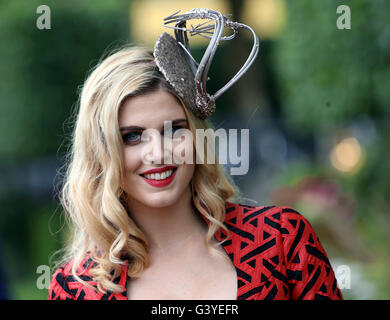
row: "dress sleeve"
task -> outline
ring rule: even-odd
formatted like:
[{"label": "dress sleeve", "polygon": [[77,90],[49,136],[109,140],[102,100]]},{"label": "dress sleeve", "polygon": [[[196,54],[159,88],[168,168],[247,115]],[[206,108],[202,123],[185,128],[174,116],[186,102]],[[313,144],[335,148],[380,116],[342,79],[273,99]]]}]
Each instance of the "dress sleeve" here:
[{"label": "dress sleeve", "polygon": [[48,293],[48,300],[73,300],[76,298],[75,297],[71,289],[69,288],[64,271],[63,267],[59,267],[55,272],[52,277],[52,279],[49,286]]},{"label": "dress sleeve", "polygon": [[337,285],[337,281],[333,270],[326,253],[321,244],[319,239],[309,221],[299,213],[291,208],[285,207],[281,209],[282,222],[286,230],[284,240],[284,253],[287,270],[288,285],[290,289],[290,300],[318,300],[322,299],[329,300],[342,300],[343,298],[340,290]]}]

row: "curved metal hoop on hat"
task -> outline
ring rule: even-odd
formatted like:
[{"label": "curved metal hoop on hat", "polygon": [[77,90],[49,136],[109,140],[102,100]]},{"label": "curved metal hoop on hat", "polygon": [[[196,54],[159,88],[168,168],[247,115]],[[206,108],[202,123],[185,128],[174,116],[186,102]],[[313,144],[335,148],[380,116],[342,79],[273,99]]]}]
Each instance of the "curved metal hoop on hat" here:
[{"label": "curved metal hoop on hat", "polygon": [[[215,110],[215,100],[219,97],[227,90],[246,72],[253,62],[257,55],[259,50],[259,41],[257,36],[252,28],[244,24],[230,21],[228,18],[217,11],[204,8],[197,8],[182,14],[178,11],[164,19],[164,26],[173,28],[176,40],[171,37],[167,33],[163,33],[157,41],[154,52],[156,63],[160,70],[189,107],[199,118],[203,119],[211,115]],[[232,40],[236,37],[239,28],[247,29],[253,34],[254,42],[251,52],[244,64],[231,80],[229,80],[225,85],[212,95],[208,94],[206,88],[207,77],[211,64],[220,41]],[[192,36],[198,35],[210,39],[208,46],[199,64],[197,63],[191,54],[187,32]],[[206,22],[187,28],[187,21],[195,19],[207,19]],[[233,30],[232,34],[228,36],[222,36],[225,27]],[[173,26],[168,25],[175,23]]]}]

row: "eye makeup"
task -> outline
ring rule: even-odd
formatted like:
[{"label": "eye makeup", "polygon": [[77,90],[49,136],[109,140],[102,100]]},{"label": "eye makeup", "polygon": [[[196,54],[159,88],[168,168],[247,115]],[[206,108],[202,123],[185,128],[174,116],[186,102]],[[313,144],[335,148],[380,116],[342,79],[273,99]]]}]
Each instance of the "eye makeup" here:
[{"label": "eye makeup", "polygon": [[[124,127],[119,130],[126,132],[122,134],[122,139],[125,144],[130,145],[135,145],[140,143],[141,141],[142,132],[145,130],[144,128],[135,126],[132,126],[128,127]],[[172,131],[168,131],[167,134],[172,137],[177,130],[185,128],[188,128],[187,125],[173,125],[176,122],[176,123],[180,122],[187,123],[187,120],[183,119],[177,119],[181,121],[176,120],[172,122]],[[164,134],[164,130],[163,128],[160,132],[163,137]]]}]

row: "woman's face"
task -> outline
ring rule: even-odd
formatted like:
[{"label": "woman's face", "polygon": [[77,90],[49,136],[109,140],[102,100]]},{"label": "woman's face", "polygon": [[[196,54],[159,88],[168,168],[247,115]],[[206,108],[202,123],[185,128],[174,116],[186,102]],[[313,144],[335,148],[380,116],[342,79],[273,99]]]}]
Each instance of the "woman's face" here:
[{"label": "woman's face", "polygon": [[[187,118],[182,106],[171,93],[163,90],[159,90],[154,92],[129,98],[120,108],[118,116],[119,125],[123,142],[124,168],[124,190],[127,194],[130,202],[137,201],[146,206],[155,208],[169,206],[177,202],[187,189],[193,176],[195,165],[190,163],[175,164],[175,152],[180,152],[183,157],[183,149],[176,147],[180,144],[191,144],[190,149],[193,150],[192,142],[188,139],[180,142],[176,139],[172,140],[169,135],[182,128],[189,129]],[[174,166],[159,175],[143,174],[147,171]],[[167,137],[164,137],[164,121],[172,121],[172,131],[168,133]],[[155,134],[153,139],[143,141],[141,137],[144,130],[146,135],[152,137],[148,133],[152,131],[160,135]],[[146,129],[154,129],[155,131]]]}]

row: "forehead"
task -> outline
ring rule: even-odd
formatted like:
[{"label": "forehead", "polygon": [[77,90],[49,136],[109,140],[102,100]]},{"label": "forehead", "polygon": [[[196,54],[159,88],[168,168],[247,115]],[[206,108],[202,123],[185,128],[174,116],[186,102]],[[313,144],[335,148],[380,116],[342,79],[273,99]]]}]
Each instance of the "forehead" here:
[{"label": "forehead", "polygon": [[182,106],[172,94],[163,90],[153,92],[129,98],[120,108],[118,116],[119,126],[124,126],[135,125],[147,127],[160,126],[164,120],[173,120],[179,118],[187,119],[187,118]]}]

